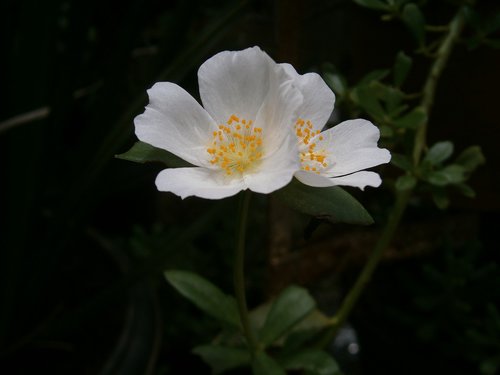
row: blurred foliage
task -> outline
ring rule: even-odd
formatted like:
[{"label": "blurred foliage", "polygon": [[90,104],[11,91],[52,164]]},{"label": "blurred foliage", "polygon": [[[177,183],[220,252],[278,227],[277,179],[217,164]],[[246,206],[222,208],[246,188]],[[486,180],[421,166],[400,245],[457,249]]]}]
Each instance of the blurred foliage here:
[{"label": "blurred foliage", "polygon": [[[235,201],[207,202],[195,199],[183,201],[155,190],[153,182],[161,164],[136,165],[113,158],[134,145],[132,118],[141,112],[146,100],[145,90],[157,81],[166,80],[180,83],[196,94],[196,69],[206,58],[223,49],[240,49],[258,43],[273,56],[283,55],[300,61],[302,72],[328,61],[321,73],[337,95],[338,106],[346,117],[369,116],[380,126],[385,144],[396,152],[387,185],[388,189],[416,189],[425,196],[429,195],[438,207],[461,211],[449,198],[455,190],[470,198],[475,193],[466,182],[473,170],[485,161],[480,147],[457,147],[447,140],[438,140],[426,150],[421,168],[415,169],[409,157],[408,135],[429,118],[419,107],[415,79],[422,76],[422,59],[436,51],[423,48],[433,30],[422,30],[426,22],[447,22],[451,9],[465,3],[467,30],[463,37],[463,47],[476,54],[499,46],[499,14],[496,2],[355,0],[375,13],[347,1],[322,1],[305,6],[301,21],[286,19],[282,8],[298,7],[299,2],[207,0],[180,1],[127,0],[117,4],[93,0],[7,1],[0,3],[3,55],[0,137],[2,202],[0,249],[0,372],[7,374],[45,373],[58,374],[152,374],[207,373],[211,371],[198,357],[205,357],[217,371],[217,358],[231,356],[236,364],[248,360],[238,352],[203,347],[221,332],[217,323],[179,296],[163,279],[164,269],[195,270],[224,290],[230,290]],[[354,317],[363,349],[362,363],[366,374],[437,373],[443,372],[493,374],[498,372],[500,346],[498,255],[489,250],[496,246],[497,214],[485,216],[484,208],[469,206],[473,214],[489,219],[488,232],[476,233],[486,245],[436,246],[434,255],[388,266],[378,275]],[[279,346],[284,356],[275,360],[293,372],[336,374],[337,366],[330,354],[319,350],[297,351],[316,331],[307,329],[287,335],[262,329],[272,352]],[[254,200],[248,248],[250,304],[255,307],[266,293],[267,242],[265,197]],[[398,20],[402,23],[389,30],[375,26],[381,53],[359,59],[356,51],[372,51],[368,42],[354,38],[353,25],[373,25],[381,20]],[[305,34],[296,43],[305,51],[300,59],[282,51],[286,41],[275,39],[279,27]],[[419,200],[409,213],[410,221],[437,213]],[[374,217],[385,217],[378,198],[367,194]],[[274,366],[275,359],[265,355],[256,362],[257,372]],[[169,155],[151,153],[148,161],[172,162]],[[387,39],[391,32],[403,36],[406,27],[413,39]],[[454,123],[445,124],[453,140]],[[300,326],[301,316],[285,327]],[[480,88],[493,93],[498,84]],[[269,315],[255,313],[264,324]],[[440,95],[453,93],[453,86]]]}]

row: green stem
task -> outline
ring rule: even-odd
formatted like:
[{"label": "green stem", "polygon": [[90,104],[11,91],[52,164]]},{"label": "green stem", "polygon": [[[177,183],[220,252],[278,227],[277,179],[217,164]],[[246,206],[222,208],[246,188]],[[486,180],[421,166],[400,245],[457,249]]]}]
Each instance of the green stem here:
[{"label": "green stem", "polygon": [[250,327],[245,292],[244,262],[246,230],[249,206],[251,195],[250,189],[242,193],[241,193],[239,205],[237,230],[234,263],[234,288],[243,332],[246,339],[249,350],[253,357],[257,347],[257,343],[254,335]]},{"label": "green stem", "polygon": [[[407,205],[412,194],[412,189],[402,191],[398,191],[396,195],[396,200],[387,223],[382,232],[375,246],[374,250],[370,256],[361,273],[343,301],[336,315],[331,318],[331,326],[322,338],[319,344],[322,347],[326,346],[335,336],[338,331],[344,324],[364,289],[370,280],[383,254],[390,244],[398,227]],[[448,25],[448,31],[439,48],[435,59],[423,88],[421,105],[428,115],[433,105],[438,80],[447,62],[452,49],[459,36],[464,24],[463,14],[461,9]],[[415,137],[413,155],[414,166],[418,166],[422,152],[425,147],[427,123],[421,126],[418,130]]]}]

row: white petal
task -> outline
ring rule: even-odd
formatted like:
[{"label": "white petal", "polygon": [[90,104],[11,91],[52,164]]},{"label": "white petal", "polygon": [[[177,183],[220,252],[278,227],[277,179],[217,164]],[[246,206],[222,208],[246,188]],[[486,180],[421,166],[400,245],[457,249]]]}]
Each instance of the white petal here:
[{"label": "white petal", "polygon": [[369,171],[362,171],[354,173],[348,175],[330,178],[334,185],[349,186],[357,187],[363,190],[367,186],[377,187],[381,185],[382,181],[380,177],[377,173]]},{"label": "white petal", "polygon": [[241,179],[227,180],[220,173],[204,168],[173,168],[171,169],[166,169],[160,172],[156,179],[156,185],[159,191],[171,192],[179,196],[183,199],[189,196],[195,196],[208,199],[219,199],[235,195],[238,192],[245,189],[244,183]]},{"label": "white petal", "polygon": [[195,165],[204,166],[209,166],[209,156],[206,150],[207,145],[212,139],[212,133],[216,128],[216,124],[207,112],[197,103],[195,99],[179,86],[168,82],[161,82],[155,84],[148,92],[150,101],[146,108],[144,113],[135,118],[135,133],[141,141],[166,150]]},{"label": "white petal", "polygon": [[266,194],[270,193],[283,187],[289,183],[293,177],[294,173],[300,168],[300,162],[296,143],[295,135],[290,134],[277,149],[275,153],[263,159],[256,173],[245,175],[244,180],[249,189],[255,192]]},{"label": "white petal", "polygon": [[335,186],[334,179],[330,178],[311,172],[301,170],[295,173],[295,177],[301,182],[306,185],[316,187],[326,187]]},{"label": "white petal", "polygon": [[387,163],[391,160],[391,155],[387,149],[382,149],[377,147],[377,142],[380,136],[378,128],[366,120],[358,119],[346,121],[336,126],[321,133],[328,145],[329,154],[328,159],[329,168],[324,174],[330,177],[346,175],[354,172],[381,164]]},{"label": "white petal", "polygon": [[258,111],[265,99],[270,87],[270,77],[273,73],[277,64],[265,53],[258,46],[240,51],[226,51],[218,53],[200,66],[198,73],[201,99],[204,107],[219,124],[225,123],[232,114],[244,119],[255,121]]},{"label": "white petal", "polygon": [[300,76],[290,64],[279,64],[282,65],[287,73],[293,80],[293,84],[299,89],[303,96],[303,103],[299,111],[299,117],[312,122],[314,130],[321,130],[328,120],[333,110],[335,101],[335,95],[320,76],[315,73],[308,73]]}]

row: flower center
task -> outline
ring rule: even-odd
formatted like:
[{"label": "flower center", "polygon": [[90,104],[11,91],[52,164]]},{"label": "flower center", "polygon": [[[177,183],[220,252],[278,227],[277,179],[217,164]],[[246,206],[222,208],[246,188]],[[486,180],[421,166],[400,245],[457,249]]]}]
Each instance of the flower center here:
[{"label": "flower center", "polygon": [[227,122],[218,126],[218,130],[213,132],[213,137],[211,145],[206,149],[211,157],[210,164],[218,166],[223,169],[228,176],[237,173],[243,173],[256,166],[262,157],[262,128],[254,127],[251,120],[242,119],[233,114],[229,118]]},{"label": "flower center", "polygon": [[297,138],[299,141],[301,168],[303,170],[313,172],[320,174],[320,171],[329,165],[326,163],[327,153],[325,149],[321,148],[321,144],[324,139],[319,130],[314,131],[312,123],[308,120],[306,121],[300,118],[295,122],[295,130]]}]

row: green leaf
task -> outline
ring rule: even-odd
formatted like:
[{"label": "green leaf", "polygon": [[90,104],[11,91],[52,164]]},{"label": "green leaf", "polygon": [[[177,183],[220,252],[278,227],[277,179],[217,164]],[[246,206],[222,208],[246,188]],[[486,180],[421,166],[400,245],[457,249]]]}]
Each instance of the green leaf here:
[{"label": "green leaf", "polygon": [[425,36],[425,21],[424,16],[421,11],[417,5],[413,3],[409,3],[404,6],[402,14],[402,19],[409,29],[416,40],[420,46],[424,46]]},{"label": "green leaf", "polygon": [[275,360],[268,356],[265,352],[259,351],[255,356],[252,365],[252,369],[253,375],[286,375],[285,371]]},{"label": "green leaf", "polygon": [[461,194],[469,198],[474,198],[476,195],[475,191],[468,185],[464,183],[461,183],[454,185],[459,191]]},{"label": "green leaf", "polygon": [[411,161],[408,157],[408,156],[400,154],[392,153],[390,163],[403,170],[408,171],[412,170],[413,169],[413,165]]},{"label": "green leaf", "polygon": [[345,78],[338,74],[334,73],[325,73],[323,76],[325,81],[337,95],[341,96],[345,95],[345,94],[347,90],[347,83],[345,79]]},{"label": "green leaf", "polygon": [[428,180],[431,184],[438,186],[443,186],[451,184],[455,184],[463,182],[465,179],[465,170],[462,166],[453,164],[446,167],[440,170],[429,173]]},{"label": "green leaf", "polygon": [[315,302],[306,289],[296,286],[289,286],[276,298],[271,307],[264,324],[259,333],[259,341],[265,345],[271,344],[306,317],[315,307]]},{"label": "green leaf", "polygon": [[433,165],[437,165],[448,159],[452,155],[454,148],[453,143],[449,141],[442,141],[444,142],[439,142],[433,145],[428,151],[424,159],[428,161]]},{"label": "green leaf", "polygon": [[401,128],[416,129],[427,121],[427,114],[425,110],[421,107],[416,107],[406,114],[401,117],[397,119],[393,120],[394,125]]},{"label": "green leaf", "polygon": [[219,374],[227,370],[242,366],[250,363],[251,359],[250,354],[247,350],[229,347],[225,347],[216,345],[204,345],[193,348],[193,352],[201,357],[208,364],[209,364],[214,374]]},{"label": "green leaf", "polygon": [[342,374],[336,361],[329,355],[323,351],[317,350],[307,350],[294,355],[282,362],[282,365],[288,370],[306,370],[308,374],[315,375],[340,375]]},{"label": "green leaf", "polygon": [[471,172],[475,170],[479,166],[485,163],[486,160],[481,150],[480,146],[474,145],[476,146],[471,146],[466,149],[459,155],[455,161],[455,163],[461,165],[467,172]]},{"label": "green leaf", "polygon": [[434,202],[439,209],[443,210],[447,208],[449,208],[448,207],[450,203],[448,196],[445,190],[444,189],[440,189],[438,190],[434,190],[432,193],[432,197]]},{"label": "green leaf", "polygon": [[203,311],[222,322],[226,323],[234,327],[240,327],[240,321],[236,302],[233,297],[225,294],[218,288],[207,280],[193,273],[185,271],[171,270],[164,273],[168,282],[182,295],[193,303]]},{"label": "green leaf", "polygon": [[385,112],[378,99],[376,93],[374,89],[367,86],[358,86],[351,91],[353,100],[359,104],[367,113],[375,119],[380,120],[384,118]]},{"label": "green leaf", "polygon": [[401,50],[396,57],[396,59],[393,73],[394,75],[394,83],[398,88],[403,84],[411,68],[412,64],[412,59],[408,56]]},{"label": "green leaf", "polygon": [[171,153],[167,151],[153,146],[144,142],[138,141],[133,145],[131,149],[121,154],[115,155],[115,157],[121,159],[140,163],[153,162],[161,162],[170,167],[187,167],[192,165]]},{"label": "green leaf", "polygon": [[358,86],[362,86],[367,85],[373,82],[374,81],[379,81],[383,79],[390,74],[390,70],[388,69],[378,69],[372,71],[368,73],[358,82]]},{"label": "green leaf", "polygon": [[354,2],[360,5],[371,9],[382,10],[389,10],[389,5],[380,0],[354,0]]},{"label": "green leaf", "polygon": [[348,193],[338,186],[318,188],[305,185],[294,179],[290,184],[274,193],[276,197],[292,208],[300,212],[313,216],[326,219],[332,222],[342,222],[346,223],[367,225],[373,223],[373,219],[370,215],[360,203]]},{"label": "green leaf", "polygon": [[417,181],[415,177],[411,175],[403,175],[398,178],[396,182],[395,186],[398,191],[402,191],[412,189],[416,186]]}]

